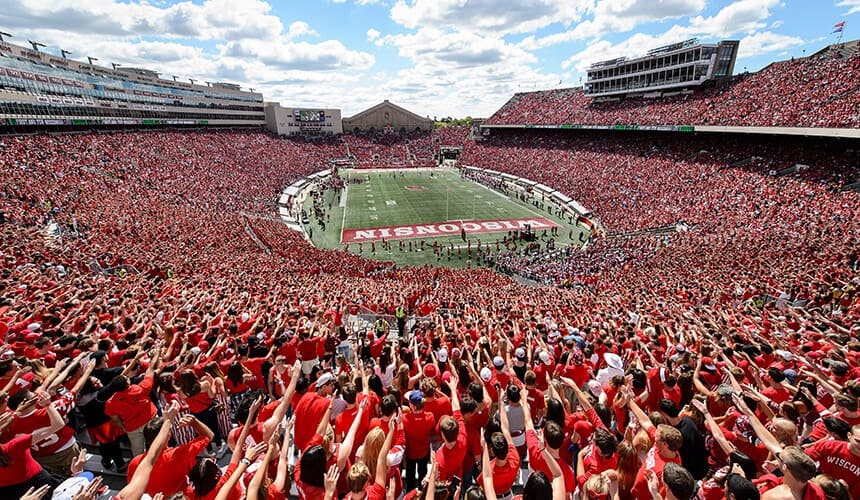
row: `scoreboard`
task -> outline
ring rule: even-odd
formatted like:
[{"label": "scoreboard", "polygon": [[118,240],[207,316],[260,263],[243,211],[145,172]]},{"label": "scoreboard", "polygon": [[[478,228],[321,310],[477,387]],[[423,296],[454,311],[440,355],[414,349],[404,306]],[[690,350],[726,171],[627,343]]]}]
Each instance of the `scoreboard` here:
[{"label": "scoreboard", "polygon": [[299,122],[324,122],[326,118],[325,110],[314,109],[305,109],[296,108],[294,111],[294,121]]}]

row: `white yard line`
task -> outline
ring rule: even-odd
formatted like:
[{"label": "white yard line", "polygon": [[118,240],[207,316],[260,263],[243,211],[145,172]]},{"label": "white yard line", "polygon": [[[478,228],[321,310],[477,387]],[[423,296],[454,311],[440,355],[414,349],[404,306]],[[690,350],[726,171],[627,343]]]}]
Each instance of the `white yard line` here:
[{"label": "white yard line", "polygon": [[494,194],[528,210],[529,211],[539,217],[548,219],[549,220],[554,220],[547,214],[542,214],[538,212],[533,209],[526,203],[518,199],[513,199],[507,195],[504,194],[490,188],[474,181],[469,181],[476,185]]},{"label": "white yard line", "polygon": [[349,182],[344,186],[344,190],[341,196],[340,205],[343,209],[342,218],[340,242],[342,245],[343,239],[343,235],[345,224],[345,219],[347,210],[346,209],[347,198],[349,187]]}]

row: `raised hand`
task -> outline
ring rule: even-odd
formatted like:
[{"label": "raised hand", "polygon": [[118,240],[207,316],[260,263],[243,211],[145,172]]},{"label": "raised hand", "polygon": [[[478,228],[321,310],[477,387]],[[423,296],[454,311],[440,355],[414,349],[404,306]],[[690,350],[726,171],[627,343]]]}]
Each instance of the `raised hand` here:
[{"label": "raised hand", "polygon": [[94,500],[102,483],[102,477],[98,476],[85,487],[80,490],[74,497],[73,500]]},{"label": "raised hand", "polygon": [[164,413],[164,418],[167,420],[174,420],[177,416],[180,410],[180,407],[178,401],[173,401]]},{"label": "raised hand", "polygon": [[332,464],[328,470],[324,477],[324,486],[327,493],[335,493],[340,472],[336,464]]},{"label": "raised hand", "polygon": [[268,443],[262,442],[250,447],[246,450],[244,458],[253,463],[261,454],[265,452],[268,446]]},{"label": "raised hand", "polygon": [[[49,485],[45,485],[37,489],[33,487],[28,489],[24,496],[20,497],[20,500],[41,500],[51,487]],[[75,498],[77,499],[77,495]]]},{"label": "raised hand", "polygon": [[70,468],[72,475],[78,474],[83,471],[87,460],[87,450],[84,448],[82,448],[79,454],[75,458],[72,463]]}]

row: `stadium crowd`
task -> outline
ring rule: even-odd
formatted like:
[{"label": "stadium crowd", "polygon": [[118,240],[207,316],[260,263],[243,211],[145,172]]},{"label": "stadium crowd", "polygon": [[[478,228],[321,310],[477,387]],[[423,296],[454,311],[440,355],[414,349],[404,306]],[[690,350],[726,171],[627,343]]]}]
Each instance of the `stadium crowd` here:
[{"label": "stadium crowd", "polygon": [[[98,498],[102,481],[84,473],[83,440],[98,448],[103,469],[127,474],[127,483],[114,497],[211,499],[306,498],[513,498],[737,498],[860,499],[860,321],[857,193],[839,190],[856,176],[844,146],[814,143],[723,144],[716,139],[534,135],[509,136],[464,146],[465,161],[533,178],[571,194],[618,232],[686,221],[694,229],[669,237],[596,241],[590,258],[573,257],[557,276],[584,276],[585,288],[528,288],[486,269],[393,268],[339,252],[317,250],[270,219],[279,189],[347,154],[342,144],[279,140],[254,132],[156,132],[4,137],[0,149],[0,251],[0,405],[0,494],[4,498]],[[359,310],[397,317],[418,314],[417,322],[358,321]],[[797,161],[810,167],[798,175],[768,175]],[[216,460],[231,453],[223,471]]]},{"label": "stadium crowd", "polygon": [[844,57],[840,52],[828,51],[813,56],[774,63],[755,73],[737,76],[730,84],[662,98],[632,98],[599,102],[577,89],[561,89],[517,94],[487,120],[487,124],[534,124],[553,125],[564,124],[597,125],[712,125],[719,126],[860,128],[860,49]]}]

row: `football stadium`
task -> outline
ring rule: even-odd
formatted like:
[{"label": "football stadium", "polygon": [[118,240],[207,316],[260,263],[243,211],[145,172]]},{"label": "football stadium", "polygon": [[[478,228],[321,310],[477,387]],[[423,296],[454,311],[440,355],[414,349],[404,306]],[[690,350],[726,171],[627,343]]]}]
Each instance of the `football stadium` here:
[{"label": "football stadium", "polygon": [[686,40],[590,65],[580,86],[516,92],[496,111],[467,125],[438,124],[408,103],[385,100],[350,117],[340,109],[273,101],[242,83],[181,81],[146,69],[80,61],[15,43],[0,41],[0,499],[433,499],[860,499],[860,42],[822,43],[815,53],[775,59],[758,71],[738,71],[739,40]]}]

